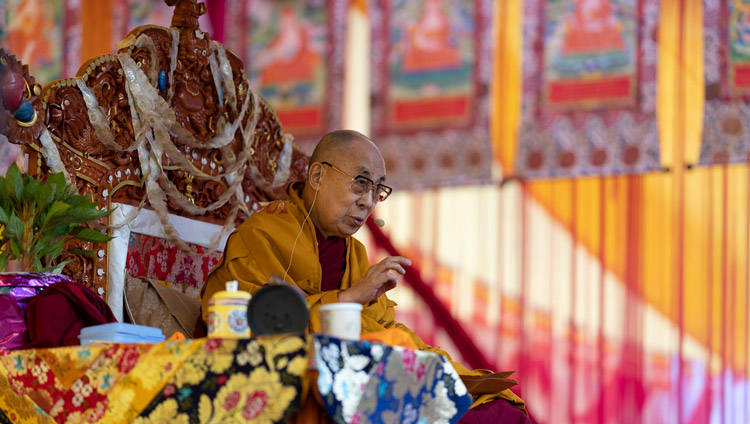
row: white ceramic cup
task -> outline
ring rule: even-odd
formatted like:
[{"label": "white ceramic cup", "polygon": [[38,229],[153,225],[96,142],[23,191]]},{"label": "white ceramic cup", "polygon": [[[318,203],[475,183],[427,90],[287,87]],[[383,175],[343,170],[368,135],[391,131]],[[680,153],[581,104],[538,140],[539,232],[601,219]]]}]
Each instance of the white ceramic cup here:
[{"label": "white ceramic cup", "polygon": [[319,307],[320,318],[321,320],[322,333],[331,336],[342,339],[351,340],[359,340],[361,331],[361,317],[362,305],[358,303],[341,302],[337,303],[326,304]]}]

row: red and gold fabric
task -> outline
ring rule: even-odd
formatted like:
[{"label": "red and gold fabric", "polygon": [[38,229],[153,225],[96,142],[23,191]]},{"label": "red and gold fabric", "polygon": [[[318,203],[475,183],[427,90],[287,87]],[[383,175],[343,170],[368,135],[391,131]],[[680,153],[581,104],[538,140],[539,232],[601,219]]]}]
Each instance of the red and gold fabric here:
[{"label": "red and gold fabric", "polygon": [[144,277],[158,281],[162,284],[194,297],[198,297],[201,289],[212,268],[217,264],[221,257],[221,252],[206,254],[206,248],[196,245],[188,244],[193,251],[193,255],[182,251],[167,239],[131,232],[127,251],[126,270],[131,277]]},{"label": "red and gold fabric", "polygon": [[167,342],[160,344],[119,344],[16,351],[0,356],[0,422],[28,423],[45,422],[105,422],[110,423],[157,422],[168,416],[178,422],[213,422],[241,417],[252,422],[281,422],[287,420],[299,409],[303,377],[308,365],[308,341],[303,335],[270,338],[242,340],[200,339],[182,342]]}]

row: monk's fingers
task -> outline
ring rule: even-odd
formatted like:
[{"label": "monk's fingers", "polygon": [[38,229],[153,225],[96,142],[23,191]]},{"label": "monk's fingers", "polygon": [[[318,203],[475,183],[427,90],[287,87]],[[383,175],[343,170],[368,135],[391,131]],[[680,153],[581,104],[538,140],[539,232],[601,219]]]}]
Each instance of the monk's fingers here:
[{"label": "monk's fingers", "polygon": [[386,283],[391,283],[395,284],[398,280],[398,276],[394,274],[389,272],[387,273],[386,274]]},{"label": "monk's fingers", "polygon": [[380,264],[384,264],[387,266],[393,266],[395,263],[403,267],[412,265],[412,260],[402,256],[388,256],[381,261]]},{"label": "monk's fingers", "polygon": [[398,277],[392,273],[388,273],[387,275],[387,279],[383,285],[381,286],[386,290],[384,291],[388,291],[396,287],[398,281]]},{"label": "monk's fingers", "polygon": [[385,288],[386,286],[386,291],[390,290],[396,287],[398,283],[398,280],[396,276],[392,274],[388,274],[393,278],[389,278],[384,285]]},{"label": "monk's fingers", "polygon": [[398,265],[391,268],[400,274],[403,275],[405,275],[405,271],[406,272],[404,267],[400,265]]},{"label": "monk's fingers", "polygon": [[379,297],[388,291],[389,291],[397,286],[397,278],[391,274],[388,274],[394,277],[393,279],[388,279],[385,283],[381,285],[377,291],[376,296],[376,298]]},{"label": "monk's fingers", "polygon": [[388,257],[379,263],[378,266],[386,271],[394,270],[403,276],[405,273],[405,266],[411,265],[411,261],[406,258],[400,257]]},{"label": "monk's fingers", "polygon": [[388,270],[384,270],[378,274],[377,279],[376,277],[375,285],[382,286],[387,284],[396,282],[398,277],[392,273]]}]

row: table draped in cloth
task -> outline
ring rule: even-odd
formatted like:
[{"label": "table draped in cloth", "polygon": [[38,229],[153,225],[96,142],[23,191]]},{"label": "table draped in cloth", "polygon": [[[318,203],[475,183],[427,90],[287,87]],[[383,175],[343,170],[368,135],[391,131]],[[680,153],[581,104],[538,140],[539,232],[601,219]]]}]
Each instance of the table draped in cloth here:
[{"label": "table draped in cloth", "polygon": [[80,422],[121,423],[205,423],[228,422],[281,423],[295,419],[309,389],[306,376],[319,371],[316,388],[330,418],[337,423],[402,422],[456,423],[471,404],[471,398],[451,364],[440,355],[365,341],[344,341],[323,336],[288,335],[243,340],[203,339],[155,344],[115,344],[13,351],[0,355],[0,423],[76,423]]}]

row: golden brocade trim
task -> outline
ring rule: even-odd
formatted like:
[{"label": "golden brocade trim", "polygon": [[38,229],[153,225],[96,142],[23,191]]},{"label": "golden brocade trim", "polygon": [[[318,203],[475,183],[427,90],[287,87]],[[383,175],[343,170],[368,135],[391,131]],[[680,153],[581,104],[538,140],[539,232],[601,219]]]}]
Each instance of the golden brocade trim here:
[{"label": "golden brocade trim", "polygon": [[18,394],[10,385],[9,378],[9,371],[6,367],[9,365],[0,360],[0,408],[9,419],[18,424],[35,423],[52,424],[56,422],[45,412],[38,407],[26,394],[22,395]]},{"label": "golden brocade trim", "polygon": [[206,338],[181,342],[167,342],[156,345],[140,358],[137,364],[107,395],[108,401],[108,407],[100,421],[106,423],[130,423],[135,420],[151,401],[175,375],[183,366],[186,360],[205,344]]}]

